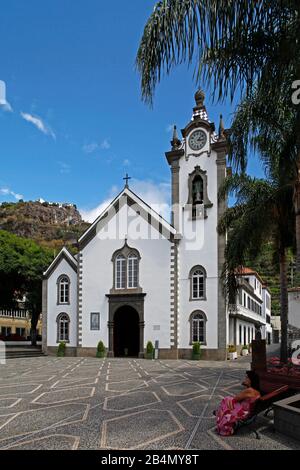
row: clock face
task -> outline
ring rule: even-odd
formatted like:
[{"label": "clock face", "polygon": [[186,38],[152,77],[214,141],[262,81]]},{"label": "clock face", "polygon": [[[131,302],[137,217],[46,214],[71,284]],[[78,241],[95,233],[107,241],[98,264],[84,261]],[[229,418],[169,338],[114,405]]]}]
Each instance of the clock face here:
[{"label": "clock face", "polygon": [[204,131],[200,130],[195,130],[191,135],[189,139],[189,145],[191,149],[195,151],[200,150],[205,146],[207,139],[206,133]]}]

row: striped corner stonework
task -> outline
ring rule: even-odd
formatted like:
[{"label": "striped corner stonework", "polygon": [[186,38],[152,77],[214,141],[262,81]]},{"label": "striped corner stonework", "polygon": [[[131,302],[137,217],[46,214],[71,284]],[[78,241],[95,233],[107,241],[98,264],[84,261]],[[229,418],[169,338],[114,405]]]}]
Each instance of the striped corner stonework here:
[{"label": "striped corner stonework", "polygon": [[177,243],[178,242],[174,241],[171,246],[170,255],[170,341],[171,349],[178,349],[178,248]]},{"label": "striped corner stonework", "polygon": [[81,252],[79,252],[78,257],[78,266],[77,287],[77,343],[78,347],[82,347],[82,279],[83,275],[82,256],[83,256]]}]

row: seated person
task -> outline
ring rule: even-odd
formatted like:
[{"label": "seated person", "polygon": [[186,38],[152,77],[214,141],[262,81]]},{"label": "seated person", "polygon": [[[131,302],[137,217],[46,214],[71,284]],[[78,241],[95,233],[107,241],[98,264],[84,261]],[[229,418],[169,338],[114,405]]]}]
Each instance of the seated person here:
[{"label": "seated person", "polygon": [[259,391],[259,377],[252,371],[248,371],[242,385],[246,386],[245,390],[233,397],[230,396],[223,399],[218,409],[214,412],[217,422],[217,433],[223,436],[228,436],[233,434],[238,421],[247,419],[252,413],[254,404],[261,395]]}]

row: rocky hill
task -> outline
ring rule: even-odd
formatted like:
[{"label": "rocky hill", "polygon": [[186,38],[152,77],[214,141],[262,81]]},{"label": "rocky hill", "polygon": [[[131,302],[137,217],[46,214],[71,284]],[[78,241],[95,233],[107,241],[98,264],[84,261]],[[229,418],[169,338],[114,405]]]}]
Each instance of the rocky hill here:
[{"label": "rocky hill", "polygon": [[80,235],[85,231],[89,224],[83,221],[80,214],[75,205],[71,204],[63,204],[34,201],[25,202],[21,201],[17,203],[2,203],[0,206],[0,230],[5,230],[19,236],[32,239],[43,245],[54,249],[59,248],[64,244],[73,246]]}]

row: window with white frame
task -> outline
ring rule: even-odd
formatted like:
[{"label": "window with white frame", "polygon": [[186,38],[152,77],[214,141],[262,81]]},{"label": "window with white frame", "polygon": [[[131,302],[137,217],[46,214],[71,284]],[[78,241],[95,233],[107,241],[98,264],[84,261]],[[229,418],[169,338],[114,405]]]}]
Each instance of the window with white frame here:
[{"label": "window with white frame", "polygon": [[139,268],[140,256],[138,251],[133,248],[129,247],[126,242],[123,248],[114,253],[112,260],[114,264],[114,289],[118,290],[125,289],[139,289]]},{"label": "window with white frame", "polygon": [[69,304],[70,302],[70,281],[68,277],[64,275],[58,279],[58,304]]},{"label": "window with white frame", "polygon": [[204,313],[199,311],[200,312],[195,312],[192,314],[190,319],[191,323],[191,343],[197,342],[204,343],[205,343],[206,339],[206,317]]},{"label": "window with white frame", "polygon": [[116,258],[115,275],[115,285],[116,289],[125,289],[126,287],[126,257],[120,254]]},{"label": "window with white frame", "polygon": [[128,284],[128,288],[137,288],[138,286],[138,257],[134,254],[130,254],[127,259],[128,275],[127,273]]},{"label": "window with white frame", "polygon": [[69,317],[66,313],[62,313],[58,316],[57,321],[57,330],[58,328],[57,335],[57,342],[61,341],[65,341],[68,342],[69,340],[69,327],[70,321]]},{"label": "window with white frame", "polygon": [[197,266],[192,269],[190,274],[191,284],[191,299],[194,300],[200,299],[204,299],[206,295],[206,273],[203,267]]}]

